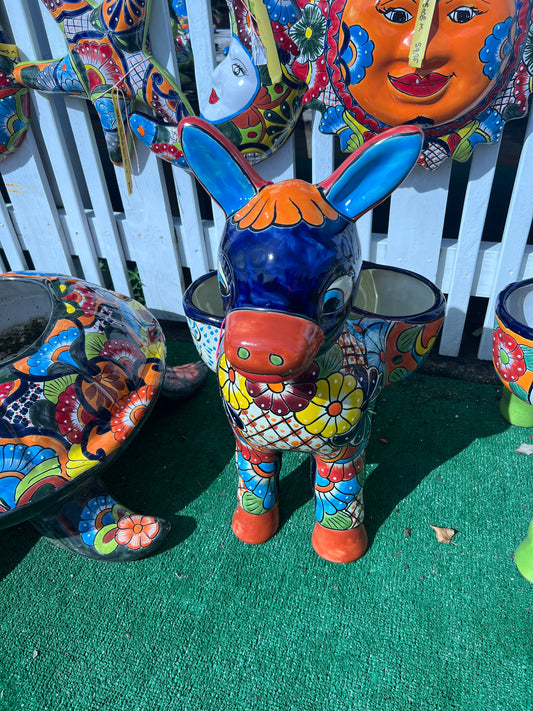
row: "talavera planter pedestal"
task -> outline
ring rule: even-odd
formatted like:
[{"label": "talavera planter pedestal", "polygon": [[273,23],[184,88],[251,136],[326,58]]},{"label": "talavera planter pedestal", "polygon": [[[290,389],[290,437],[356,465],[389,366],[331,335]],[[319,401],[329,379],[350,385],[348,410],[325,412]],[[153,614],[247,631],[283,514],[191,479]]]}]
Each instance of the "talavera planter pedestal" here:
[{"label": "talavera planter pedestal", "polygon": [[[100,479],[101,472],[112,463],[139,430],[156,401],[165,377],[165,340],[157,320],[140,303],[75,278],[26,272],[0,275],[0,529],[28,520],[55,544],[92,558],[107,560],[131,560],[152,553],[164,539],[170,526],[160,518],[134,513],[113,498]],[[171,370],[171,396],[180,390],[189,391],[204,378],[192,365]],[[181,379],[185,384],[182,389],[175,384]]]},{"label": "talavera planter pedestal", "polygon": [[[533,427],[533,279],[512,283],[500,292],[497,299],[493,337],[493,362],[497,373],[504,385],[503,395],[500,404],[500,411],[505,419],[512,424],[521,427]],[[528,536],[516,550],[515,561],[518,569],[525,578],[533,583],[533,520],[529,527]]]}]

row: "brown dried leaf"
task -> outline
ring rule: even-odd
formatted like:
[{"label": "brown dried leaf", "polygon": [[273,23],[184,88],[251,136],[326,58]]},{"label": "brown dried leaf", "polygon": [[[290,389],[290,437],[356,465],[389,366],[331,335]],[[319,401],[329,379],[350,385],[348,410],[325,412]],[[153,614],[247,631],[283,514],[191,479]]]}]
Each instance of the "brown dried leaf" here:
[{"label": "brown dried leaf", "polygon": [[437,540],[442,543],[451,543],[452,539],[456,532],[453,528],[446,528],[429,525],[435,532]]}]

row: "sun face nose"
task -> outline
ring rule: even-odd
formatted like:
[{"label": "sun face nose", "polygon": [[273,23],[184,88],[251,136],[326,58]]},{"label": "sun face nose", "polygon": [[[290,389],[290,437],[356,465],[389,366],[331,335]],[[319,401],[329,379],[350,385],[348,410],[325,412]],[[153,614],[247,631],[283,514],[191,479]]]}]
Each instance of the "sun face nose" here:
[{"label": "sun face nose", "polygon": [[310,365],[324,341],[324,334],[318,325],[306,319],[288,314],[242,310],[229,313],[225,323],[224,349],[227,360],[234,368],[251,380],[266,382],[280,382],[297,376]]}]

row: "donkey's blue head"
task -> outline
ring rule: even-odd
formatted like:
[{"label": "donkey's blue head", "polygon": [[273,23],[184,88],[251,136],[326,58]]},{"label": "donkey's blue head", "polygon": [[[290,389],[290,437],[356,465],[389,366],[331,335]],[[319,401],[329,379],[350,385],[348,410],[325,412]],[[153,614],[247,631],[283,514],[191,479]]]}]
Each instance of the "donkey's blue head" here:
[{"label": "donkey's blue head", "polygon": [[225,316],[224,352],[229,363],[248,378],[268,382],[280,382],[295,377],[306,369],[320,351],[329,347],[339,334],[350,311],[361,265],[361,255],[355,228],[355,219],[386,197],[411,170],[421,151],[422,135],[417,127],[397,127],[370,141],[350,157],[326,180],[314,186],[299,180],[287,180],[277,184],[266,183],[226,139],[215,129],[199,119],[191,118],[181,123],[181,141],[187,161],[199,180],[225,211],[227,219],[219,250],[218,276]]}]

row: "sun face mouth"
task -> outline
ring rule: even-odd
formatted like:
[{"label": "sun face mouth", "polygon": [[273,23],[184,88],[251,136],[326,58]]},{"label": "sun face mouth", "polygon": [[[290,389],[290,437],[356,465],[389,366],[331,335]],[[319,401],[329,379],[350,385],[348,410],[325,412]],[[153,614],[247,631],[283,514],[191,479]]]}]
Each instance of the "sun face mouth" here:
[{"label": "sun face mouth", "polygon": [[209,97],[209,102],[210,104],[214,104],[218,102],[219,100],[219,98],[214,89],[213,88]]},{"label": "sun face mouth", "polygon": [[412,73],[397,77],[388,74],[388,78],[393,87],[402,94],[419,99],[434,97],[446,87],[450,81],[453,75],[446,76],[439,73],[432,72],[432,73],[422,76]]}]

